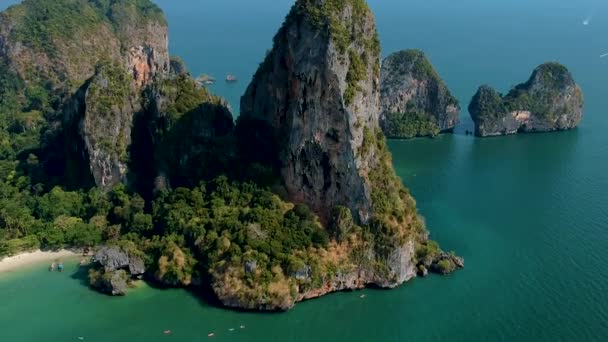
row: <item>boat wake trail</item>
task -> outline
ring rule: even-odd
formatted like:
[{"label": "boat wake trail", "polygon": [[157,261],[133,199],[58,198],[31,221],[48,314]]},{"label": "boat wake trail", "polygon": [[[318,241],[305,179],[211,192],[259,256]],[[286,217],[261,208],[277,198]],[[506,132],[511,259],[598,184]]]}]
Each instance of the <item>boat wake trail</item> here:
[{"label": "boat wake trail", "polygon": [[585,26],[586,26],[590,25],[592,20],[592,16],[588,16],[587,18],[583,20],[582,24]]}]

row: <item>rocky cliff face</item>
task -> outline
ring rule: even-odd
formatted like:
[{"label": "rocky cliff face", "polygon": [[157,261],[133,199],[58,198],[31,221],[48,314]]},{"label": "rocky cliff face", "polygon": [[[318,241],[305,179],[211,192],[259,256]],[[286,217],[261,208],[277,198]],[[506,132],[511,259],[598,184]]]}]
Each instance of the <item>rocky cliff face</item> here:
[{"label": "rocky cliff face", "polygon": [[582,118],[583,112],[583,96],[581,90],[566,67],[557,63],[546,63],[536,68],[528,81],[515,87],[505,97],[489,86],[481,86],[468,107],[474,122],[476,135],[483,137],[519,133],[542,132],[571,129],[577,126]]},{"label": "rocky cliff face", "polygon": [[[20,86],[13,95],[18,99],[30,99],[19,104],[25,110],[35,109],[44,112],[49,119],[43,130],[42,148],[46,149],[44,156],[67,154],[52,162],[42,159],[44,164],[65,163],[66,167],[50,165],[67,178],[86,173],[83,168],[90,169],[95,184],[106,189],[126,180],[130,135],[141,90],[157,79],[167,75],[170,67],[167,27],[161,10],[149,1],[26,0],[0,14],[0,61]],[[121,73],[119,88],[108,72],[107,65],[112,65],[115,73]],[[57,146],[66,146],[64,150],[58,151]]]},{"label": "rocky cliff face", "polygon": [[418,50],[406,50],[391,54],[382,62],[381,77],[381,101],[380,124],[386,136],[390,138],[409,138],[417,136],[433,136],[441,132],[452,130],[459,121],[460,108],[458,103],[424,54]]},{"label": "rocky cliff face", "polygon": [[140,110],[139,97],[135,89],[136,85],[130,75],[126,73],[121,65],[109,64],[99,66],[94,77],[88,81],[86,86],[84,114],[81,118],[80,131],[88,156],[90,169],[96,184],[103,189],[108,189],[121,182],[125,182],[128,169],[129,153],[128,149],[131,143],[131,133],[134,114]]},{"label": "rocky cliff face", "polygon": [[[257,271],[251,260],[243,265],[227,263],[211,271],[215,293],[225,305],[253,309],[288,309],[297,301],[320,296],[333,291],[361,288],[371,284],[388,288],[394,287],[414,277],[418,271],[418,247],[427,243],[427,234],[423,223],[417,214],[415,203],[394,172],[384,136],[379,128],[380,50],[373,16],[364,0],[299,0],[293,7],[285,22],[274,39],[274,46],[258,70],[241,101],[241,116],[237,125],[237,134],[248,138],[247,143],[262,161],[274,163],[290,201],[307,205],[319,216],[327,229],[333,227],[339,237],[326,248],[292,252],[309,262],[291,269],[272,269],[277,278],[263,290],[255,280]],[[323,276],[320,281],[311,274],[320,272]]]},{"label": "rocky cliff face", "polygon": [[[49,152],[62,153],[60,161],[74,164],[57,172],[64,179],[89,172],[97,185],[106,190],[135,174],[135,196],[120,188],[108,195],[92,190],[89,197],[99,211],[85,225],[119,246],[102,248],[89,275],[91,285],[112,295],[124,294],[132,278],[146,274],[164,286],[191,286],[209,279],[211,288],[225,305],[251,309],[273,310],[290,308],[299,300],[317,297],[330,292],[373,285],[391,288],[429,270],[445,273],[463,265],[461,260],[443,252],[430,240],[414,201],[394,172],[384,135],[379,127],[380,49],[373,16],[364,0],[298,0],[275,38],[275,44],[242,99],[242,114],[235,131],[229,109],[223,101],[195,83],[177,59],[170,63],[166,53],[166,28],[157,8],[146,0],[27,0],[3,14],[0,72],[0,109],[35,112],[27,118],[46,120],[41,157]],[[264,187],[269,178],[279,180],[274,193]],[[263,179],[259,183],[241,182],[253,173]],[[20,124],[18,130],[34,129],[38,121]],[[160,194],[153,198],[152,182]],[[231,185],[228,175],[240,181]],[[39,163],[35,155],[27,161]]]},{"label": "rocky cliff face", "polygon": [[7,60],[11,70],[15,71],[28,87],[40,87],[68,96],[95,73],[95,67],[100,60],[107,59],[120,63],[134,78],[138,85],[148,84],[157,73],[163,73],[169,71],[168,38],[168,30],[161,10],[152,3],[147,1],[40,0],[26,0],[0,14],[0,52]]},{"label": "rocky cliff face", "polygon": [[371,216],[371,189],[364,173],[377,163],[373,147],[366,151],[363,144],[365,130],[374,132],[378,124],[379,45],[373,16],[363,1],[330,1],[297,1],[274,40],[275,44],[253,79],[241,101],[241,122],[251,122],[243,126],[254,126],[251,121],[268,126],[279,149],[277,159],[283,182],[291,200],[297,203],[306,203],[316,212],[327,218],[332,207],[339,204],[348,206],[362,222],[367,222]]},{"label": "rocky cliff face", "polygon": [[145,271],[145,266],[143,260],[139,257],[118,246],[107,246],[99,249],[93,257],[94,264],[89,273],[89,279],[92,287],[96,288],[102,292],[112,295],[125,295],[132,279],[137,278],[141,279]]}]

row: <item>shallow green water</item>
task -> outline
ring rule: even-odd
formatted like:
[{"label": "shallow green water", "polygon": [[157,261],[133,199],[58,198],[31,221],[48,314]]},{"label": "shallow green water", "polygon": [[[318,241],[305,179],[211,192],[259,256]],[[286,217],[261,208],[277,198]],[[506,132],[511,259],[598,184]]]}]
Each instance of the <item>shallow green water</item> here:
[{"label": "shallow green water", "polygon": [[[461,133],[472,125],[463,109],[463,123],[454,134],[434,139],[390,142],[395,167],[416,198],[434,239],[466,258],[466,269],[449,276],[417,279],[391,291],[367,290],[364,300],[357,293],[341,293],[303,303],[284,315],[243,313],[214,308],[183,290],[165,291],[144,287],[123,298],[111,298],[91,292],[68,272],[62,274],[45,272],[46,264],[0,277],[0,341],[71,341],[82,335],[88,341],[205,341],[209,332],[224,341],[608,341],[608,136],[608,60],[597,57],[608,50],[608,4],[604,1],[528,0],[498,1],[467,0],[422,2],[418,1],[372,0],[385,53],[407,47],[420,47],[426,50],[465,108],[478,85],[487,82],[503,89],[526,79],[534,66],[546,60],[562,60],[572,71],[586,94],[586,115],[579,129],[568,132],[475,140]],[[219,77],[234,72],[242,81],[231,86],[218,81],[213,90],[229,99],[237,109],[237,101],[290,5],[290,0],[159,1],[170,21],[173,52],[183,56],[194,73],[207,72]],[[593,17],[590,26],[580,24],[589,14]],[[172,336],[161,333],[171,328]]]}]

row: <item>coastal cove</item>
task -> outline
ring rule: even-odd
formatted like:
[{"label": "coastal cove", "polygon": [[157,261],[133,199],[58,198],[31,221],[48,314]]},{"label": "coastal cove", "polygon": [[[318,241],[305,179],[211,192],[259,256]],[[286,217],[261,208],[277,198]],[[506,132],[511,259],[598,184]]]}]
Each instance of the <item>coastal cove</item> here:
[{"label": "coastal cove", "polygon": [[[76,272],[76,261],[69,263],[65,274],[49,273],[47,263],[29,266],[15,272],[0,274],[0,341],[76,340],[82,336],[88,341],[207,341],[209,332],[221,341],[443,341],[494,341],[498,340],[543,341],[569,340],[600,341],[608,337],[608,265],[604,262],[608,257],[608,148],[606,110],[608,106],[608,60],[597,57],[607,49],[603,36],[608,30],[608,5],[599,1],[515,1],[496,6],[480,0],[466,0],[458,4],[443,0],[427,4],[408,2],[371,0],[383,45],[383,56],[403,48],[422,48],[462,104],[461,123],[453,133],[433,139],[389,140],[394,167],[412,193],[433,237],[446,250],[455,250],[468,262],[465,269],[450,275],[415,279],[394,290],[369,290],[339,293],[299,304],[291,311],[280,314],[242,313],[215,307],[185,290],[162,290],[143,285],[122,298],[114,298],[91,291]],[[236,114],[240,98],[292,2],[288,1],[181,1],[159,0],[169,22],[172,53],[182,57],[194,75],[208,72],[220,80],[209,89],[229,100]],[[465,107],[479,85],[488,82],[503,91],[528,76],[534,65],[556,59],[568,66],[585,92],[585,115],[579,129],[565,132],[479,139],[463,135],[473,127]],[[240,79],[235,83],[223,83],[223,77],[230,72]],[[580,22],[593,12],[592,24],[584,27]]]},{"label": "coastal cove", "polygon": [[0,260],[0,273],[18,271],[21,269],[28,268],[36,265],[45,263],[49,265],[55,260],[71,259],[75,258],[79,255],[72,251],[67,250],[53,251],[43,251],[37,250],[37,251],[22,253]]}]

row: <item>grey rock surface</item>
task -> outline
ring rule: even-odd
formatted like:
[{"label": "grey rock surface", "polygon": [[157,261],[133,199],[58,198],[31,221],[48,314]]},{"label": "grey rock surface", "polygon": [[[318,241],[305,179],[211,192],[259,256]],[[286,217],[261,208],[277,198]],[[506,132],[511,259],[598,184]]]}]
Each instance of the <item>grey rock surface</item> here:
[{"label": "grey rock surface", "polygon": [[[380,117],[380,124],[386,136],[390,138],[410,138],[414,136],[424,136],[452,130],[459,122],[460,107],[458,102],[422,51],[416,50],[404,50],[389,55],[382,63],[380,97],[381,108]],[[403,127],[407,121],[409,127]]]},{"label": "grey rock surface", "polygon": [[475,124],[475,134],[481,137],[522,133],[543,132],[565,130],[576,127],[582,119],[584,102],[582,91],[567,68],[557,63],[545,63],[536,68],[528,81],[515,87],[505,96],[488,86],[481,86],[469,105],[469,111]]}]

